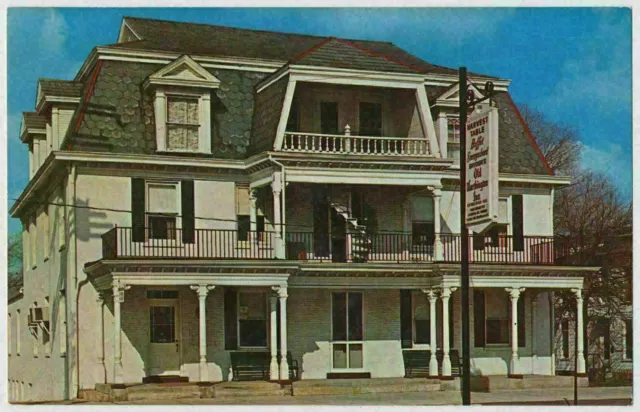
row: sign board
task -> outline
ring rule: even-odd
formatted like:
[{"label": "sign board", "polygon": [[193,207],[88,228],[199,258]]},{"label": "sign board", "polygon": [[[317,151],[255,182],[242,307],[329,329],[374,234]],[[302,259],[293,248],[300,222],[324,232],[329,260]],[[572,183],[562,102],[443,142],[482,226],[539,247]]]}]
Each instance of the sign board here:
[{"label": "sign board", "polygon": [[467,227],[477,233],[481,233],[497,222],[499,213],[498,178],[498,110],[487,104],[478,104],[472,113],[468,118],[466,128],[466,157],[467,177],[466,188],[467,192],[465,210]]}]

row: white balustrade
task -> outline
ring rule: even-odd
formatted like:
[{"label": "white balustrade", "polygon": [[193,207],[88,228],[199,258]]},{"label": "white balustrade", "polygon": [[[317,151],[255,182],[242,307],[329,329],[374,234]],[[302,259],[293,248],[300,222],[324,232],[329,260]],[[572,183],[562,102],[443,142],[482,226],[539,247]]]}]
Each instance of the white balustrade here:
[{"label": "white balustrade", "polygon": [[284,135],[282,151],[302,153],[330,153],[385,156],[424,156],[429,155],[428,141],[424,138],[382,137],[364,136],[354,136],[347,132],[343,135],[320,134],[316,133],[288,132]]}]

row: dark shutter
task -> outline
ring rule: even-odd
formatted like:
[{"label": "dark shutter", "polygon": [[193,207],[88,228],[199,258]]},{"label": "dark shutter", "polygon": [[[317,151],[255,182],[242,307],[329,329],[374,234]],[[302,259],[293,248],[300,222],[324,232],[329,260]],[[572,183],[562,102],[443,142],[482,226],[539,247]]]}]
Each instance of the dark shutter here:
[{"label": "dark shutter", "polygon": [[136,178],[131,178],[131,200],[132,222],[132,240],[135,242],[143,242],[145,239],[145,183],[144,179]]},{"label": "dark shutter", "polygon": [[474,347],[485,347],[485,298],[484,291],[480,290],[474,290],[473,294],[474,328]]},{"label": "dark shutter", "polygon": [[194,196],[194,180],[183,180],[181,183],[181,192],[182,214],[182,243],[194,243],[195,237],[195,219]]},{"label": "dark shutter", "polygon": [[513,232],[513,245],[514,251],[524,251],[523,209],[523,195],[512,195],[512,210]]},{"label": "dark shutter", "polygon": [[400,290],[400,313],[401,335],[401,348],[412,348],[412,311],[411,290]]},{"label": "dark shutter", "polygon": [[237,333],[237,292],[235,289],[225,288],[224,295],[224,324],[225,346],[225,350],[234,350],[238,348]]},{"label": "dark shutter", "polygon": [[518,308],[517,309],[518,313],[517,318],[518,316],[518,347],[526,347],[526,337],[525,318],[526,320],[525,311],[525,296],[522,292],[517,304]]}]

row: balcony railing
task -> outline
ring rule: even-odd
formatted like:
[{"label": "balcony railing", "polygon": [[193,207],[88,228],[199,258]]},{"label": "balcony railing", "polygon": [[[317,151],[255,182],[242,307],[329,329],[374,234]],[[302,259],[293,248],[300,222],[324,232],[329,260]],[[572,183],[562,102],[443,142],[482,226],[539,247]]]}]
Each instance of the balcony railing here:
[{"label": "balcony railing", "polygon": [[[192,242],[184,242],[182,229],[169,230],[163,239],[151,238],[145,229],[143,237],[134,239],[132,228],[117,227],[102,235],[104,259],[128,258],[161,259],[231,259],[256,260],[281,259],[318,262],[404,262],[408,263],[433,262],[453,263],[460,262],[461,252],[461,236],[457,234],[440,234],[433,238],[417,239],[410,233],[383,232],[370,234],[350,233],[339,239],[320,236],[311,232],[286,232],[283,243],[275,232],[241,232],[233,230],[196,229]],[[469,257],[471,263],[483,263],[549,265],[556,264],[559,258],[569,255],[565,242],[550,236],[505,236],[476,238],[469,236]]]},{"label": "balcony railing", "polygon": [[286,132],[281,151],[303,153],[326,153],[360,155],[391,156],[424,156],[430,154],[427,140],[423,138],[379,137],[344,135],[337,135],[310,133]]}]

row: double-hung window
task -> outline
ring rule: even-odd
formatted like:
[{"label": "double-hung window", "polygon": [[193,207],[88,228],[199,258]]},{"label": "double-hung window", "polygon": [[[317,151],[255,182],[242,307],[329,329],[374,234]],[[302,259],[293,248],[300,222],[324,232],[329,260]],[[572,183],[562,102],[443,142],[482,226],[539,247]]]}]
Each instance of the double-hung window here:
[{"label": "double-hung window", "polygon": [[487,294],[485,301],[486,307],[486,344],[509,344],[510,302],[508,296],[499,290],[492,290],[490,289],[484,292]]},{"label": "double-hung window", "polygon": [[176,151],[197,152],[199,148],[200,110],[198,98],[175,95],[167,95],[167,134],[166,147],[168,151]]},{"label": "double-hung window", "polygon": [[251,348],[267,348],[267,297],[265,292],[238,292],[238,328],[238,341],[240,347]]},{"label": "double-hung window", "polygon": [[176,239],[176,228],[177,218],[179,210],[178,193],[177,183],[151,182],[147,182],[147,237],[150,239]]},{"label": "double-hung window", "polygon": [[433,246],[435,236],[434,213],[433,197],[423,196],[413,196],[411,199],[411,225],[412,243],[414,247],[429,247]]}]

